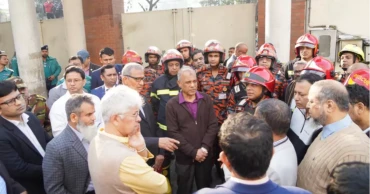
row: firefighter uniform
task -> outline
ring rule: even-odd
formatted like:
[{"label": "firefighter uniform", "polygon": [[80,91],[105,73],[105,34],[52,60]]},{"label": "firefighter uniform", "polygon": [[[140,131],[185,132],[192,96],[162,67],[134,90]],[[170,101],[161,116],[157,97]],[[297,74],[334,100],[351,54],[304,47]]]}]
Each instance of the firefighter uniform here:
[{"label": "firefighter uniform", "polygon": [[145,55],[145,62],[148,63],[149,63],[149,55],[155,55],[157,58],[158,59],[156,64],[154,65],[149,64],[146,68],[145,66],[144,73],[145,77],[143,81],[144,81],[144,83],[143,90],[139,93],[146,98],[148,103],[151,103],[151,95],[150,97],[151,89],[152,85],[155,80],[159,77],[164,74],[164,69],[163,71],[162,65],[159,65],[161,55],[160,51],[161,53],[160,49],[154,46],[150,46],[146,52]]}]

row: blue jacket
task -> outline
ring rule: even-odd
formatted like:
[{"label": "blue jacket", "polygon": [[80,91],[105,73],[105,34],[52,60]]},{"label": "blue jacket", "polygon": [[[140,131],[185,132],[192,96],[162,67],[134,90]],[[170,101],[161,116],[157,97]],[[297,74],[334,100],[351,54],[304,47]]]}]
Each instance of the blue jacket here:
[{"label": "blue jacket", "polygon": [[[93,71],[90,76],[91,76],[91,90],[95,89],[96,88],[103,85],[104,83],[100,76],[100,74],[101,68],[98,69]],[[123,68],[123,65],[121,64],[115,64],[115,69],[116,69],[118,76],[119,74],[119,80],[120,78],[121,72]]]},{"label": "blue jacket", "polygon": [[259,185],[249,185],[238,183],[232,180],[228,180],[227,182],[221,185],[215,186],[217,187],[213,189],[209,188],[202,189],[194,193],[197,194],[258,194],[311,194],[311,192],[295,187],[282,187],[278,185],[270,180],[266,183]]},{"label": "blue jacket", "polygon": [[101,100],[102,98],[105,94],[105,86],[103,85],[101,86],[96,88],[92,90],[91,89],[91,94],[92,94],[100,98]]}]

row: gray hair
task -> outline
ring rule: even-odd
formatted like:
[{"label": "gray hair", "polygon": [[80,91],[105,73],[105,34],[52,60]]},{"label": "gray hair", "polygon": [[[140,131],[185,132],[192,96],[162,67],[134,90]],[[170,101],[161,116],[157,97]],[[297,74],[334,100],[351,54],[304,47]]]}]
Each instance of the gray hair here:
[{"label": "gray hair", "polygon": [[85,94],[73,94],[67,101],[65,105],[65,109],[67,116],[69,122],[70,120],[70,116],[73,112],[74,113],[79,115],[81,112],[81,106],[83,103],[87,103],[94,106],[94,104],[90,96],[89,96]]},{"label": "gray hair", "polygon": [[317,88],[317,94],[316,98],[320,103],[321,104],[329,100],[331,100],[335,102],[338,107],[340,111],[347,112],[349,111],[349,95],[344,85],[337,81],[333,80],[322,80],[314,83],[311,87],[310,92],[312,88]]},{"label": "gray hair", "polygon": [[102,116],[105,123],[108,123],[110,119],[112,116],[120,114],[120,115],[124,114],[128,112],[130,108],[140,108],[143,104],[143,100],[142,98],[137,91],[128,87],[124,85],[120,85],[118,86],[113,88],[108,91],[101,100]]},{"label": "gray hair", "polygon": [[122,70],[122,71],[121,75],[123,76],[127,75],[126,76],[128,75],[129,76],[131,75],[131,71],[133,70],[137,70],[144,71],[144,67],[141,65],[140,64],[131,62],[132,63],[127,63]]},{"label": "gray hair", "polygon": [[307,62],[303,61],[296,61],[293,65],[293,70],[296,66],[300,65],[307,66]]},{"label": "gray hair", "polygon": [[188,72],[192,73],[190,74],[195,74],[196,76],[196,74],[195,70],[190,67],[186,66],[183,66],[179,71],[177,75],[178,80],[180,80],[181,77],[183,73]]},{"label": "gray hair", "polygon": [[263,119],[269,124],[271,128],[273,133],[277,135],[286,135],[289,129],[290,125],[291,110],[290,109],[288,105],[284,102],[280,100],[271,98],[273,99],[269,99],[263,100],[259,103],[258,104],[255,112],[255,116],[259,118]]}]

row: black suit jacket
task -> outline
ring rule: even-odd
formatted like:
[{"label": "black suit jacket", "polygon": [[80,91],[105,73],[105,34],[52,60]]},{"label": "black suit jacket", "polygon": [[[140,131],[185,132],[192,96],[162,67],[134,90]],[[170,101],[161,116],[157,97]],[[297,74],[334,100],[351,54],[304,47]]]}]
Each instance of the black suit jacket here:
[{"label": "black suit jacket", "polygon": [[[26,188],[28,194],[41,194],[45,193],[43,184],[42,163],[43,158],[27,137],[13,124],[0,116],[0,159],[4,164],[12,178]],[[26,112],[29,118],[27,123],[42,147],[45,149],[47,144],[51,139],[45,131],[36,117],[31,113]]]},{"label": "black suit jacket", "polygon": [[4,180],[6,184],[6,188],[7,194],[19,194],[25,191],[26,191],[24,187],[17,182],[12,179],[9,174],[3,163],[0,160],[0,175]]},{"label": "black suit jacket", "polygon": [[[159,154],[164,154],[164,150],[160,149],[159,149],[158,145],[159,137],[162,137],[161,131],[156,123],[154,115],[150,104],[146,103],[143,107],[143,109],[145,116],[144,116],[140,110],[140,113],[139,113],[141,120],[140,124],[141,132],[145,140],[146,145],[150,152],[155,156]],[[154,159],[150,159],[152,160],[148,160],[148,164],[154,164]]]},{"label": "black suit jacket", "polygon": [[90,77],[92,73],[92,72],[100,68],[101,67],[95,64],[90,62],[89,73]]}]

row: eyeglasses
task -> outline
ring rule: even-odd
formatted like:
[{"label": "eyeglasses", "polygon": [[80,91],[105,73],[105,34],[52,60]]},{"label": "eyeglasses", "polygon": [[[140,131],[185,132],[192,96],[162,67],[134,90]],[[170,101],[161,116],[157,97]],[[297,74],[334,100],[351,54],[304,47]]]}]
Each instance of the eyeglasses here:
[{"label": "eyeglasses", "polygon": [[136,118],[139,116],[139,111],[135,111],[135,113],[129,115],[127,114],[117,114],[119,115],[121,119],[125,118],[121,116],[130,116]]},{"label": "eyeglasses", "polygon": [[128,75],[123,75],[125,76],[133,79],[137,82],[140,82],[144,80],[146,78],[144,77],[135,77]]},{"label": "eyeglasses", "polygon": [[74,79],[76,80],[70,79],[72,80],[66,80],[66,82],[70,84],[71,83],[77,83],[83,81],[82,79]]},{"label": "eyeglasses", "polygon": [[4,105],[5,104],[9,106],[15,105],[16,104],[16,100],[20,100],[24,98],[23,97],[22,94],[18,94],[17,96],[0,104],[0,105]]}]

